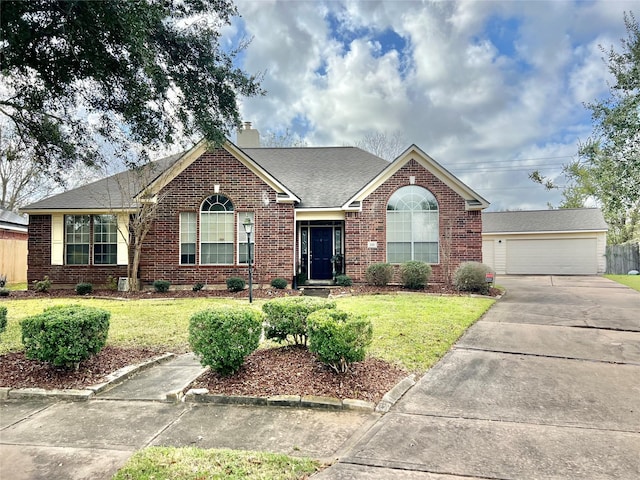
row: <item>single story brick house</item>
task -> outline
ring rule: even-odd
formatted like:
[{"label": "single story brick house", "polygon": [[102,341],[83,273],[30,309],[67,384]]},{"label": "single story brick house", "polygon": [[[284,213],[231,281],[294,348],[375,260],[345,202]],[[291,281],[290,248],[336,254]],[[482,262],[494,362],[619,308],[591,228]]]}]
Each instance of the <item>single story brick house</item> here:
[{"label": "single story brick house", "polygon": [[154,162],[142,187],[131,188],[141,179],[140,169],[128,171],[29,205],[22,210],[29,214],[29,282],[49,276],[55,286],[72,286],[81,281],[101,285],[109,278],[125,277],[131,257],[128,231],[132,217],[143,202],[156,202],[155,217],[142,247],[139,277],[145,286],[159,279],[170,280],[173,286],[222,285],[232,276],[248,277],[247,238],[242,225],[248,217],[255,226],[251,236],[255,283],[265,285],[278,276],[294,284],[303,277],[310,282],[330,282],[338,274],[348,274],[354,282],[364,282],[367,266],[379,262],[402,263],[413,259],[428,262],[433,266],[432,282],[442,282],[462,261],[482,261],[481,212],[489,203],[413,144],[392,163],[354,147],[298,148],[259,148],[259,133],[247,123],[238,133],[237,145],[229,141],[218,149],[209,149],[203,141],[187,152]]},{"label": "single story brick house", "polygon": [[552,209],[527,211],[483,212],[483,262],[493,267],[497,274],[544,274],[567,275],[590,275],[601,274],[606,271],[606,247],[608,226],[600,209],[596,208],[583,208],[579,209]]}]

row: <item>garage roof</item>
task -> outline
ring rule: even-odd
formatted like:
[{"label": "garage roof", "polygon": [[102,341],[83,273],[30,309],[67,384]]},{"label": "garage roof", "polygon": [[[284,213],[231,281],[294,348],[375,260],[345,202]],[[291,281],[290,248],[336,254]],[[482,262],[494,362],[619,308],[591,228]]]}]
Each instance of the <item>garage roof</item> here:
[{"label": "garage roof", "polygon": [[607,231],[608,227],[599,208],[585,208],[583,209],[556,209],[529,211],[482,212],[482,234],[495,233],[527,233],[562,232]]}]

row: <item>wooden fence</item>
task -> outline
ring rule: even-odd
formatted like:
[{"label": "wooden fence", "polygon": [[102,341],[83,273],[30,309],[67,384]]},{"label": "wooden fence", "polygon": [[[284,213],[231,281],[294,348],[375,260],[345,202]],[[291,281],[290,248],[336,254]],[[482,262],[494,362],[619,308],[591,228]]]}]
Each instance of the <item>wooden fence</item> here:
[{"label": "wooden fence", "polygon": [[628,243],[630,244],[614,245],[608,245],[606,248],[606,258],[607,260],[606,273],[611,274],[626,274],[632,270],[640,270],[640,243]]}]

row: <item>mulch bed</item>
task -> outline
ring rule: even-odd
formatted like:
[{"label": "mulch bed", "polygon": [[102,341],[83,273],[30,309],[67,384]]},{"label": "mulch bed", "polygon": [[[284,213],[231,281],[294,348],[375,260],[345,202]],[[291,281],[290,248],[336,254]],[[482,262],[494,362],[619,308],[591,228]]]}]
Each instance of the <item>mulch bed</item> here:
[{"label": "mulch bed", "polygon": [[286,346],[278,348],[257,351],[250,355],[237,373],[226,378],[211,370],[199,377],[191,388],[207,388],[211,394],[242,395],[265,397],[277,395],[306,395],[325,396],[343,399],[347,398],[379,402],[383,395],[407,375],[406,371],[381,360],[373,358],[369,358],[351,365],[349,371],[343,374],[338,374],[329,367],[320,362],[304,346]]}]

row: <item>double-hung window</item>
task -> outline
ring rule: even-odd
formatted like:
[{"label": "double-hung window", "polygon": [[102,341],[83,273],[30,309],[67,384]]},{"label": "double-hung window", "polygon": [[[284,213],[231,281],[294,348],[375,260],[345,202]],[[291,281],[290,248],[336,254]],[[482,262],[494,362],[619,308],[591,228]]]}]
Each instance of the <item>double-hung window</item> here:
[{"label": "double-hung window", "polygon": [[65,215],[64,228],[65,256],[65,264],[70,265],[115,265],[117,261],[118,233],[117,220],[116,215]]},{"label": "double-hung window", "polygon": [[234,230],[234,208],[232,203],[227,197],[217,194],[206,199],[201,206],[200,215],[200,248],[201,264],[221,265],[222,264],[233,264]]},{"label": "double-hung window", "polygon": [[410,185],[399,189],[391,196],[387,205],[386,223],[387,237],[387,262],[392,263],[402,263],[413,260],[429,263],[439,263],[439,213],[438,204],[433,194],[426,189],[417,185]]},{"label": "double-hung window", "polygon": [[195,264],[196,262],[196,212],[182,212],[180,215],[180,263],[184,265]]}]

